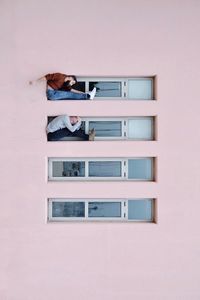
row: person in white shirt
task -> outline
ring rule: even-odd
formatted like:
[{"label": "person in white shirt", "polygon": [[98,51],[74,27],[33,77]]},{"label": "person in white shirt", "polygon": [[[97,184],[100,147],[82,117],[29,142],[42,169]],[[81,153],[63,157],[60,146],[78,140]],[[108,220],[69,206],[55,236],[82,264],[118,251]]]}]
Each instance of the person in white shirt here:
[{"label": "person in white shirt", "polygon": [[77,137],[81,139],[82,140],[86,140],[93,141],[95,136],[95,131],[93,128],[87,135],[81,128],[81,118],[77,116],[74,116],[62,115],[55,118],[48,124],[46,129],[48,140],[49,141],[58,141],[67,136]]}]

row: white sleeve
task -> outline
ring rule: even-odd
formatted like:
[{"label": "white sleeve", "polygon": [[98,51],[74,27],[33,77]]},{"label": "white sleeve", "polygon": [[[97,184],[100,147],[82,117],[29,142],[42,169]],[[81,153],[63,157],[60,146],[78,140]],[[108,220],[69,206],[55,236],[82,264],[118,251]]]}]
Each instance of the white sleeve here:
[{"label": "white sleeve", "polygon": [[79,120],[76,124],[72,125],[70,121],[70,119],[67,115],[66,118],[66,128],[67,128],[72,132],[76,131],[81,125],[81,120]]}]

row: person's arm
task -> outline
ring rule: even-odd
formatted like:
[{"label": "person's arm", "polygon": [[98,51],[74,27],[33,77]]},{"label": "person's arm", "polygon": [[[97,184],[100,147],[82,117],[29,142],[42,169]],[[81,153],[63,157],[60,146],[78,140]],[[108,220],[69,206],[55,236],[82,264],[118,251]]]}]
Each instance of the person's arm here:
[{"label": "person's arm", "polygon": [[66,122],[65,121],[66,128],[67,128],[72,132],[76,131],[81,125],[81,119],[79,116],[78,121],[77,123],[73,125],[71,124],[69,116],[66,116],[66,120],[65,118]]},{"label": "person's arm", "polygon": [[29,81],[30,86],[31,85],[35,83],[40,82],[47,79],[46,78],[44,75],[43,77],[41,77],[35,80]]},{"label": "person's arm", "polygon": [[75,93],[84,94],[84,92],[73,89],[70,90],[70,91]]}]

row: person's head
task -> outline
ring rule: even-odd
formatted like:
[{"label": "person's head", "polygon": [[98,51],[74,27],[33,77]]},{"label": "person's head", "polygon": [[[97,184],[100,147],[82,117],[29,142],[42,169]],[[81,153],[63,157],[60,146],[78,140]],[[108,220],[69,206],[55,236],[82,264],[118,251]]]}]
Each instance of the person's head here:
[{"label": "person's head", "polygon": [[67,83],[71,86],[77,83],[77,79],[76,76],[72,75],[69,75],[65,78],[65,82],[69,82]]},{"label": "person's head", "polygon": [[69,119],[70,117],[70,121],[72,125],[76,124],[78,121],[78,116],[70,116]]}]

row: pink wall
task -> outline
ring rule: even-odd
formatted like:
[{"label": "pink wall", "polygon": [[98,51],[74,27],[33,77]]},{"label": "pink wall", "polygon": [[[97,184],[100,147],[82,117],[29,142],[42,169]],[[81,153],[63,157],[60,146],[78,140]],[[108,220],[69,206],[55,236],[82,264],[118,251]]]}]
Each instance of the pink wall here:
[{"label": "pink wall", "polygon": [[[38,1],[9,0],[1,2],[1,74],[1,134],[1,213],[0,224],[1,237],[0,300],[55,300],[59,299],[80,300],[163,299],[200,300],[200,252],[199,230],[200,202],[199,121],[200,91],[198,82],[200,77],[199,48],[200,26],[199,20],[200,10],[200,2],[195,0],[172,1],[146,0],[104,1],[88,0],[84,1],[48,0]],[[53,103],[45,100],[44,85],[29,86],[28,81],[53,70],[85,76],[134,75],[158,75],[158,102],[78,102],[67,101]],[[59,143],[46,143],[45,128],[47,115],[64,114],[87,116],[103,116],[158,115],[158,142],[141,142],[125,141],[85,143],[81,142]],[[139,155],[158,156],[158,183],[114,182],[47,183],[47,156],[134,156]],[[158,201],[158,224],[110,223],[87,223],[47,224],[47,197],[156,197]]]}]

